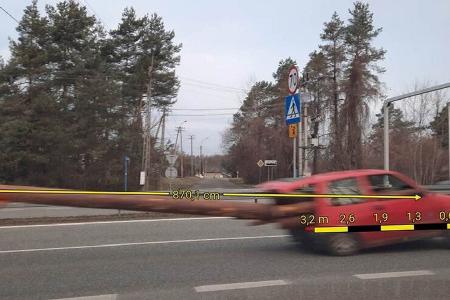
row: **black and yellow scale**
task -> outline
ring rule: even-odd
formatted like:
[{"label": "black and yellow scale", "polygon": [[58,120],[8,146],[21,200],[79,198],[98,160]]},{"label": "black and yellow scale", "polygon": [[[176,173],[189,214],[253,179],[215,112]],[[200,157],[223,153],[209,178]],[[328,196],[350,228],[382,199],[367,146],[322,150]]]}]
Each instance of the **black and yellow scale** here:
[{"label": "black and yellow scale", "polygon": [[394,225],[373,225],[339,226],[326,226],[314,227],[314,233],[331,233],[354,232],[373,232],[380,231],[384,232],[391,231],[403,231],[426,230],[450,230],[450,224],[446,223],[432,223],[428,224],[416,224]]}]

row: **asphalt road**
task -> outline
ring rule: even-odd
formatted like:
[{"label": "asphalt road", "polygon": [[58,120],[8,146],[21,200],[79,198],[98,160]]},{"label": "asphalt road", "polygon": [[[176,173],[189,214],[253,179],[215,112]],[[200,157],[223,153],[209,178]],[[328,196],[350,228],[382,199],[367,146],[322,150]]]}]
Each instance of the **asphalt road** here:
[{"label": "asphalt road", "polygon": [[79,297],[80,299],[308,299],[450,299],[450,253],[433,241],[399,245],[370,250],[351,257],[331,257],[300,251],[283,232],[270,225],[255,227],[245,226],[246,222],[223,218],[203,218],[199,219],[173,219],[71,224],[33,225],[10,227],[0,227],[0,299],[59,299]]}]

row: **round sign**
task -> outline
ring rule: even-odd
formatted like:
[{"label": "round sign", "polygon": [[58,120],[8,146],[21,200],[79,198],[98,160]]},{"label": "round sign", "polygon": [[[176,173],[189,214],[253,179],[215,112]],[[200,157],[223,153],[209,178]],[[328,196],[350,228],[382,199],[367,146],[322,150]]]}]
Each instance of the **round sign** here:
[{"label": "round sign", "polygon": [[298,70],[296,66],[291,66],[291,67],[289,70],[288,81],[288,85],[289,93],[291,94],[295,94],[296,90],[297,90],[299,81],[299,77]]},{"label": "round sign", "polygon": [[165,176],[169,178],[176,178],[177,176],[177,169],[174,167],[168,167],[165,171]]}]

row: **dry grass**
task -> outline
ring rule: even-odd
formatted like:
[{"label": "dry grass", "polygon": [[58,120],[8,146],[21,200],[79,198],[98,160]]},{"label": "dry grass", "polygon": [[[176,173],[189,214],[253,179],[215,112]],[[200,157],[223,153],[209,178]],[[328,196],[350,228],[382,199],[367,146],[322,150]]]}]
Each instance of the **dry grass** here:
[{"label": "dry grass", "polygon": [[169,190],[171,185],[172,189],[190,189],[195,185],[199,183],[200,183],[201,179],[197,177],[186,177],[182,178],[177,178],[173,179],[163,178],[161,180],[161,189],[164,190]]}]

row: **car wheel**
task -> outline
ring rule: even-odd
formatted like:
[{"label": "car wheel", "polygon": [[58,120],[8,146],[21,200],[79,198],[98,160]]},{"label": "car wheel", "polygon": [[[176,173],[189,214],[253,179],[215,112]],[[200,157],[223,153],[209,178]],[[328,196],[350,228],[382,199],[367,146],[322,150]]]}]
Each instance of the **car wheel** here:
[{"label": "car wheel", "polygon": [[337,233],[339,234],[334,234],[330,236],[326,237],[326,249],[329,254],[339,256],[345,256],[352,255],[358,252],[360,248],[360,244],[357,238],[354,234],[342,233]]},{"label": "car wheel", "polygon": [[317,250],[316,240],[314,238],[311,234],[305,232],[303,228],[297,228],[293,229],[289,229],[291,230],[289,231],[291,235],[293,240],[303,249],[307,250],[308,251],[312,251]]}]

